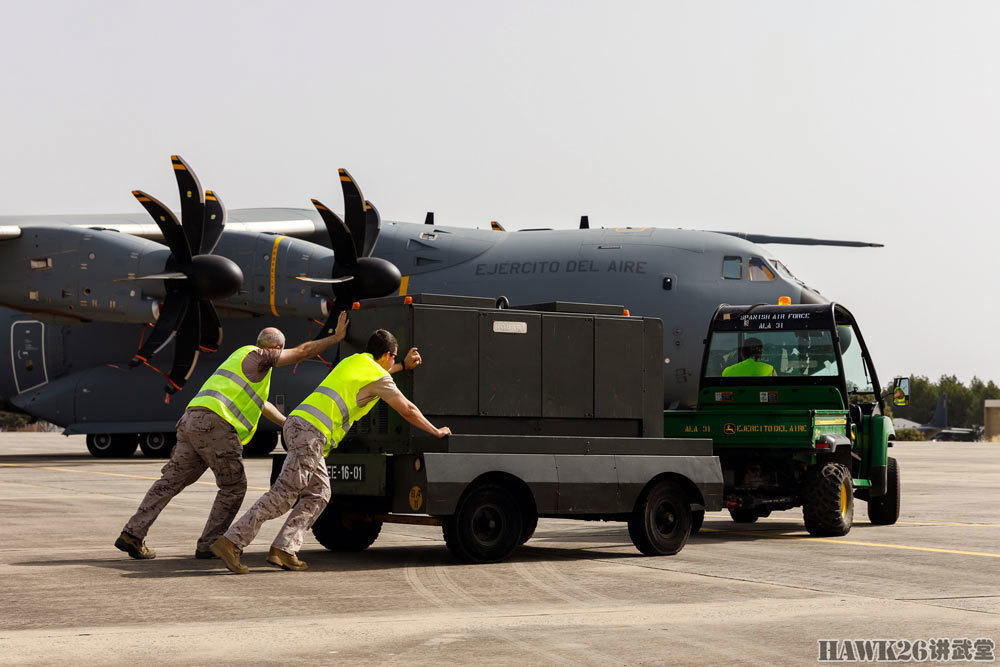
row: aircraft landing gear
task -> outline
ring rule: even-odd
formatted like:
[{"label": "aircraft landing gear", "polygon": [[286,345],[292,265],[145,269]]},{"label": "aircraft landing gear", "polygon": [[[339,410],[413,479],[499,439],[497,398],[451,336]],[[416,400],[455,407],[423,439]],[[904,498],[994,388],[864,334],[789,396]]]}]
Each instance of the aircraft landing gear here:
[{"label": "aircraft landing gear", "polygon": [[176,442],[176,434],[167,432],[154,432],[152,433],[144,433],[139,435],[139,446],[145,456],[151,458],[167,458],[169,457]]},{"label": "aircraft landing gear", "polygon": [[100,458],[126,458],[133,455],[138,445],[138,439],[136,434],[117,434],[100,433],[96,434],[87,434],[86,439],[86,445],[93,457]]}]

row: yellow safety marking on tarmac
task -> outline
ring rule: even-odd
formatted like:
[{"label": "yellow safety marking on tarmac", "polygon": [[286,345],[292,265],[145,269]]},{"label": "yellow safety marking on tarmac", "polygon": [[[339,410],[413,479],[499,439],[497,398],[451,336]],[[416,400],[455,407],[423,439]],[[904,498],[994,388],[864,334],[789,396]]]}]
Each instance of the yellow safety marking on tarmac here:
[{"label": "yellow safety marking on tarmac", "polygon": [[[920,521],[897,521],[895,525],[922,526],[961,527],[1000,527],[1000,523],[948,522]],[[801,518],[789,517],[778,517],[772,516],[765,519],[768,521],[803,522]],[[708,513],[705,518],[711,519],[716,518],[729,520],[728,514],[722,513],[714,514]]]},{"label": "yellow safety marking on tarmac", "polygon": [[271,255],[270,278],[270,307],[274,316],[279,316],[275,306],[276,271],[277,257],[277,253],[279,245],[282,239],[287,238],[284,236],[278,236],[274,242]]},{"label": "yellow safety marking on tarmac", "polygon": [[[41,466],[25,464],[0,463],[0,467],[24,468],[84,474],[89,474],[149,480],[157,480],[161,478],[155,477],[120,473],[86,470],[70,469],[46,466]],[[248,486],[247,489],[267,491],[269,487],[260,487]],[[195,484],[217,486],[212,482],[206,482],[196,481]]]},{"label": "yellow safety marking on tarmac", "polygon": [[818,542],[859,546],[939,553],[985,557],[1000,558],[1000,553],[980,552],[946,549],[939,548],[856,541],[814,537],[805,535],[792,535],[770,534],[765,532],[735,531],[716,529],[702,528],[701,532],[708,532],[723,535],[732,535],[806,541],[808,543]]}]

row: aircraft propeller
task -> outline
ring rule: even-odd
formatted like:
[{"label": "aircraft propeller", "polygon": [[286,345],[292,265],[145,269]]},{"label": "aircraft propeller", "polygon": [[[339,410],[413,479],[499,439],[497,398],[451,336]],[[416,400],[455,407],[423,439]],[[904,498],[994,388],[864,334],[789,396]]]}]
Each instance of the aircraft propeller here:
[{"label": "aircraft propeller", "polygon": [[171,157],[181,199],[181,221],[161,202],[138,189],[132,192],[158,225],[171,252],[162,273],[134,277],[125,280],[164,279],[166,287],[166,297],[152,331],[128,365],[134,367],[146,362],[176,338],[175,354],[166,389],[168,396],[182,388],[194,370],[200,351],[216,352],[222,340],[221,322],[211,300],[226,298],[239,291],[244,277],[238,265],[227,258],[212,254],[222,234],[225,223],[225,207],[217,195],[210,190],[203,194],[198,178],[183,159],[175,155]]},{"label": "aircraft propeller", "polygon": [[296,277],[303,281],[331,284],[335,295],[334,306],[317,338],[333,334],[339,313],[350,308],[352,303],[361,299],[385,296],[397,290],[401,283],[401,274],[395,265],[383,259],[371,256],[380,231],[380,217],[376,208],[368,201],[364,199],[358,186],[347,170],[338,169],[345,205],[345,221],[315,198],[311,200],[326,226],[334,253],[334,264],[331,278]]}]

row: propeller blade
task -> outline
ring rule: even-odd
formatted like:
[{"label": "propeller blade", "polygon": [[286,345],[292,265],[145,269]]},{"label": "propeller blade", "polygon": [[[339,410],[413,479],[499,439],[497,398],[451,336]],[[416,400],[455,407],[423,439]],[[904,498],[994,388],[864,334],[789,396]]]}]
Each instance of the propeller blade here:
[{"label": "propeller blade", "polygon": [[326,226],[335,255],[335,263],[341,267],[350,268],[357,264],[357,254],[351,231],[340,217],[317,200],[311,199],[313,204],[321,216]]},{"label": "propeller blade", "polygon": [[303,276],[296,276],[296,279],[307,282],[330,284],[337,284],[353,280],[354,276],[347,276],[336,278],[314,278]]},{"label": "propeller blade", "polygon": [[223,232],[225,224],[226,209],[222,201],[214,191],[208,190],[205,194],[204,220],[201,244],[198,248],[198,254],[212,254]]},{"label": "propeller blade", "polygon": [[177,155],[173,155],[171,158],[180,196],[181,208],[181,219],[191,252],[199,255],[202,245],[205,201],[200,183],[194,173],[183,159]]},{"label": "propeller blade", "polygon": [[173,364],[168,377],[170,382],[166,388],[167,393],[171,394],[182,388],[193,372],[199,356],[199,340],[202,334],[201,329],[201,309],[197,307],[190,307],[182,321],[177,332]]},{"label": "propeller blade", "polygon": [[583,215],[580,220],[580,224],[579,229],[589,229],[589,216]]},{"label": "propeller blade", "polygon": [[216,310],[210,300],[206,299],[199,299],[200,323],[200,336],[198,345],[201,350],[208,352],[214,352],[218,350],[223,338],[223,331],[221,323]]},{"label": "propeller blade", "polygon": [[153,218],[163,234],[165,242],[179,264],[189,264],[192,258],[191,247],[185,234],[184,230],[173,213],[157,199],[140,190],[135,190],[131,192]]},{"label": "propeller blade", "polygon": [[181,324],[189,308],[191,298],[187,290],[179,289],[169,290],[166,296],[158,318],[149,336],[129,363],[130,366],[135,366],[149,359],[161,351],[170,341]]},{"label": "propeller blade", "polygon": [[165,272],[167,273],[154,274],[139,276],[135,276],[123,278],[113,279],[113,282],[129,281],[136,280],[151,280],[155,279],[162,280],[186,279],[187,277],[184,273],[176,272]]},{"label": "propeller blade", "polygon": [[367,257],[371,256],[374,247],[380,232],[380,216],[378,211],[372,203],[366,200],[366,209],[365,230],[362,256]]},{"label": "propeller blade", "polygon": [[352,236],[357,256],[365,256],[363,252],[365,237],[366,203],[359,188],[354,180],[346,169],[338,169],[345,203],[345,222]]},{"label": "propeller blade", "polygon": [[435,224],[434,223],[434,212],[427,212],[425,218],[424,224],[431,225]]},{"label": "propeller blade", "polygon": [[502,225],[497,221],[491,221],[491,229],[495,231],[502,231],[500,232],[506,231]]}]

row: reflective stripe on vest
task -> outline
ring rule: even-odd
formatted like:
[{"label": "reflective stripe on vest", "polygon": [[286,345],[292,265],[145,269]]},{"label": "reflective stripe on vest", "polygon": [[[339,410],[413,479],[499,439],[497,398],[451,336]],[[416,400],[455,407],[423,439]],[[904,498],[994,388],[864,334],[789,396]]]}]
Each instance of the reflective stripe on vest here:
[{"label": "reflective stripe on vest", "polygon": [[353,355],[341,361],[327,376],[324,380],[289,416],[297,416],[305,420],[320,431],[326,439],[325,455],[345,437],[352,424],[370,411],[378,401],[378,396],[361,407],[356,404],[357,396],[361,389],[368,384],[388,375],[387,371],[377,364],[370,354],[363,353]]},{"label": "reflective stripe on vest", "polygon": [[245,358],[259,347],[249,344],[234,351],[206,381],[187,407],[204,407],[210,409],[234,428],[242,444],[246,444],[254,436],[269,390],[271,369],[269,369],[262,380],[255,383],[250,381],[243,373],[242,364]]}]

